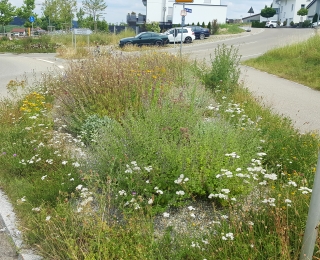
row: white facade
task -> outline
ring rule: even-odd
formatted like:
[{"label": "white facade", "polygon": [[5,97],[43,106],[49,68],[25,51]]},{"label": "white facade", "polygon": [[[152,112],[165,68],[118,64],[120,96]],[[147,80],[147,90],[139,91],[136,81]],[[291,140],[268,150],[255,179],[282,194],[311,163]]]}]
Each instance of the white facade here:
[{"label": "white facade", "polygon": [[[277,20],[283,23],[285,21],[287,22],[287,26],[290,26],[291,21],[292,22],[297,23],[302,22],[307,19],[307,16],[304,16],[300,17],[297,13],[300,9],[304,7],[304,8],[308,7],[306,6],[311,3],[311,0],[273,0],[273,8],[277,8],[277,14],[273,17],[268,19],[271,20]],[[265,21],[266,19],[262,17],[261,21]]]},{"label": "white facade", "polygon": [[[218,23],[225,23],[226,19],[227,7],[226,5],[221,5],[221,0],[195,0],[191,3],[185,4],[185,8],[191,9],[193,11],[190,13],[188,12],[185,18],[185,24],[197,24],[198,22],[202,25],[203,21],[206,25],[216,19]],[[181,24],[181,15],[180,13],[183,8],[183,4],[179,3],[175,3],[175,0],[147,0],[146,4],[147,6],[147,16],[146,18],[147,22],[171,22],[174,24]]]}]

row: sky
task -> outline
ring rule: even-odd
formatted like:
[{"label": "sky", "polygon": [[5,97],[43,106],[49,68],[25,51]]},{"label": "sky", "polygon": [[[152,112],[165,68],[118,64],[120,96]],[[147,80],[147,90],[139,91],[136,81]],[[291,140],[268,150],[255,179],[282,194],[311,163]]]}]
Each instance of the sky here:
[{"label": "sky", "polygon": [[[145,14],[146,10],[141,0],[104,0],[108,6],[103,15],[102,15],[108,23],[115,23],[126,22],[126,14],[133,12]],[[260,13],[260,10],[264,8],[267,4],[269,7],[273,0],[221,0],[221,5],[228,5],[227,12],[227,18],[232,19],[240,19],[251,15],[248,12],[251,7],[253,8],[255,14]],[[41,3],[45,1],[41,0],[36,0],[36,6],[35,13],[42,15],[41,7]],[[13,6],[19,7],[23,4],[23,0],[8,0]],[[77,0],[78,4],[78,8],[81,7],[82,0]]]}]

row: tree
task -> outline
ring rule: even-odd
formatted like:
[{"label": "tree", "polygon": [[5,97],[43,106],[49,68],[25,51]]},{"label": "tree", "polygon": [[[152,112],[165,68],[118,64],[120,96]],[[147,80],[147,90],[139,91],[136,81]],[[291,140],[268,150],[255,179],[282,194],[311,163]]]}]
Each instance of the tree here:
[{"label": "tree", "polygon": [[0,0],[0,24],[1,24],[3,28],[3,32],[5,33],[5,26],[9,24],[13,19],[15,15],[15,10],[16,8],[9,3],[8,0]]},{"label": "tree", "polygon": [[203,22],[201,26],[204,28],[205,28],[205,23]]},{"label": "tree", "polygon": [[59,20],[62,25],[66,28],[69,27],[71,28],[72,26],[72,19],[74,18],[74,14],[73,13],[76,9],[76,0],[56,0],[58,1],[59,11]]},{"label": "tree", "polygon": [[79,10],[76,14],[77,19],[78,23],[78,25],[80,28],[83,27],[84,17],[85,13],[82,8],[79,8]]},{"label": "tree", "polygon": [[99,12],[100,12],[104,11],[107,7],[106,2],[105,4],[104,0],[85,0],[82,2],[83,6],[84,12],[92,16],[94,23],[95,29],[94,29],[96,32],[97,22],[97,17],[99,17]]},{"label": "tree", "polygon": [[211,22],[208,22],[207,28],[208,28],[211,33]]},{"label": "tree", "polygon": [[50,29],[54,26],[59,29],[62,28],[72,27],[72,20],[74,17],[73,11],[74,13],[76,10],[76,0],[44,0],[46,1],[42,4],[44,8],[42,8],[44,15],[48,18],[49,24]]},{"label": "tree", "polygon": [[25,19],[26,21],[24,25],[26,27],[31,27],[31,24],[28,19],[29,19],[30,16],[34,16],[33,10],[35,9],[35,0],[24,0],[23,3],[23,5],[19,8],[17,10],[18,17]]},{"label": "tree", "polygon": [[147,31],[151,31],[159,33],[161,30],[158,22],[153,22],[149,23],[146,23],[145,26]]},{"label": "tree", "polygon": [[305,8],[301,8],[297,13],[297,15],[301,16],[301,19],[303,15],[304,16],[308,14],[308,10]]},{"label": "tree", "polygon": [[42,5],[42,9],[44,14],[48,21],[49,28],[51,31],[53,25],[59,28],[61,27],[58,24],[58,17],[59,9],[57,0],[45,0],[43,4]]},{"label": "tree", "polygon": [[268,19],[268,18],[272,17],[276,14],[276,10],[272,8],[272,3],[269,8],[268,6],[267,8],[267,5],[265,5],[265,8],[261,10],[261,16]]},{"label": "tree", "polygon": [[304,16],[308,14],[308,10],[305,8],[300,8],[302,9],[298,10],[297,15],[301,16],[300,17],[300,28],[302,25],[302,16]]}]

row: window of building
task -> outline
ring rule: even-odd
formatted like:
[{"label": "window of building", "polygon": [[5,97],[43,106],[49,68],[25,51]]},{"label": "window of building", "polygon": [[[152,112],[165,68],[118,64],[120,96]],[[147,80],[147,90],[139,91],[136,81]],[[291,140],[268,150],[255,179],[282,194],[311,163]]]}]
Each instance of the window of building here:
[{"label": "window of building", "polygon": [[285,5],[287,5],[287,0],[285,0]]},{"label": "window of building", "polygon": [[301,8],[305,8],[305,4],[301,4]]},{"label": "window of building", "polygon": [[294,4],[292,4],[291,12],[292,11],[294,10]]},{"label": "window of building", "polygon": [[285,19],[286,13],[286,12],[284,12],[283,16]]}]

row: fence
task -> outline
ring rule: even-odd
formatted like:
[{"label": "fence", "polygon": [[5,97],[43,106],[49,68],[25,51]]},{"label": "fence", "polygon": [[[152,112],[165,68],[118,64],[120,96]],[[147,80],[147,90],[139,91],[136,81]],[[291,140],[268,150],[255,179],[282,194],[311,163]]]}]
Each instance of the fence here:
[{"label": "fence", "polygon": [[[125,26],[109,25],[109,32],[114,33],[116,34],[126,30],[130,29],[136,32],[136,34],[146,31],[145,26],[143,25],[129,26]],[[163,32],[167,30],[172,28],[174,26],[170,23],[159,23],[159,26],[161,30],[161,32]]]}]

